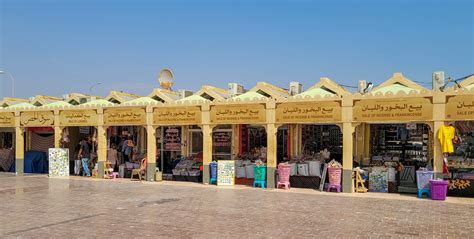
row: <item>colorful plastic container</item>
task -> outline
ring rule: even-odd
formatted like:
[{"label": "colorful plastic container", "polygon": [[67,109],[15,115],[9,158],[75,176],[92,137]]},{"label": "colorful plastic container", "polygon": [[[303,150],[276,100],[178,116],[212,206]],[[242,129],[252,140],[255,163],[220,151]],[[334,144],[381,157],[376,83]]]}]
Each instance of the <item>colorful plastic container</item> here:
[{"label": "colorful plastic container", "polygon": [[256,166],[255,164],[254,169],[254,180],[257,181],[265,181],[266,179],[266,166]]},{"label": "colorful plastic container", "polygon": [[448,189],[448,181],[446,180],[429,180],[430,182],[430,186],[431,196],[432,200],[445,200],[446,198],[447,193]]},{"label": "colorful plastic container", "polygon": [[211,179],[217,179],[217,168],[218,164],[215,162],[211,162],[210,165],[210,169]]},{"label": "colorful plastic container", "polygon": [[340,185],[341,183],[342,168],[328,168],[329,182],[330,185]]}]

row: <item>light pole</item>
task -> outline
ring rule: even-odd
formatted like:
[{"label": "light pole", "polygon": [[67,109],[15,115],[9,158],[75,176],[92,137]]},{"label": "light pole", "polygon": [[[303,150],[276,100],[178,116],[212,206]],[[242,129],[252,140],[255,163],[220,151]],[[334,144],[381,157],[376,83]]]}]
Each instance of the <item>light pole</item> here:
[{"label": "light pole", "polygon": [[89,94],[92,95],[92,90],[94,87],[102,84],[102,82],[96,82],[96,83],[92,85],[89,89]]},{"label": "light pole", "polygon": [[11,91],[12,97],[14,97],[15,89],[15,81],[13,75],[11,73],[3,71],[0,71],[0,74],[4,74],[9,76],[12,82],[12,93]]}]

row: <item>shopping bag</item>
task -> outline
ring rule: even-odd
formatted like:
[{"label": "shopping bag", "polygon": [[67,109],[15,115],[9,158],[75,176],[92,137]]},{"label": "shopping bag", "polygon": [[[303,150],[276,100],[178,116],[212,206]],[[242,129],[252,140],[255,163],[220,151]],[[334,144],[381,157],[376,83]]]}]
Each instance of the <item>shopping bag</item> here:
[{"label": "shopping bag", "polygon": [[305,176],[309,176],[308,164],[304,163],[305,164],[298,164],[298,175]]},{"label": "shopping bag", "polygon": [[245,166],[245,171],[247,179],[248,178],[254,178],[254,165],[250,164],[252,165],[249,165]]},{"label": "shopping bag", "polygon": [[294,176],[298,174],[297,170],[298,171],[297,165],[296,163],[292,163],[290,164],[291,166],[290,176]]},{"label": "shopping bag", "polygon": [[320,161],[309,161],[309,174],[310,176],[314,176],[321,177],[321,165]]},{"label": "shopping bag", "polygon": [[237,167],[236,168],[236,177],[239,178],[245,178],[246,176],[246,168],[244,167],[239,166]]}]

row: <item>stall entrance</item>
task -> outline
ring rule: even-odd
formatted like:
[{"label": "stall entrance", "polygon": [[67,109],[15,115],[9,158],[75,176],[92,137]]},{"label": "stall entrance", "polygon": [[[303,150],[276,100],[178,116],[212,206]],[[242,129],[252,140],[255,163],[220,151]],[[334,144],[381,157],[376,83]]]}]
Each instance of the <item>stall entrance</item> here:
[{"label": "stall entrance", "polygon": [[[354,167],[360,166],[367,179],[369,192],[413,193],[417,193],[417,184],[416,171],[421,168],[432,167],[431,160],[433,158],[431,146],[433,143],[432,134],[428,125],[420,123],[396,123],[392,124],[370,124],[366,125],[363,133],[364,141],[364,157],[356,159]],[[356,146],[355,148],[361,148]]]},{"label": "stall entrance", "polygon": [[51,127],[28,127],[24,129],[26,134],[25,139],[24,167],[24,173],[47,174],[49,166],[48,159],[48,154],[49,148],[54,148],[54,129]]},{"label": "stall entrance", "polygon": [[[86,176],[82,158],[78,155],[81,151],[81,147],[85,151],[83,155],[87,154],[88,160],[87,168],[89,173],[93,172],[97,163],[98,159],[97,154],[97,128],[90,126],[70,126],[64,128],[62,132],[61,143],[60,141],[61,148],[65,148],[69,149],[69,163],[70,175],[81,176]],[[87,150],[82,146],[87,143]]]},{"label": "stall entrance", "polygon": [[291,140],[290,144],[295,143],[297,141],[302,142],[299,147],[290,158],[287,159],[278,157],[278,163],[286,162],[291,165],[290,180],[291,187],[300,188],[308,188],[319,189],[324,163],[328,163],[330,160],[334,160],[342,165],[342,132],[339,126],[332,124],[302,124],[297,127],[299,139],[289,139]]},{"label": "stall entrance", "polygon": [[3,172],[14,172],[15,156],[15,128],[0,128],[0,171]]},{"label": "stall entrance", "polygon": [[[241,124],[243,125],[223,126],[214,131],[213,136],[213,147],[214,159],[221,160],[226,160],[231,159],[235,160],[235,184],[246,185],[252,185],[257,181],[266,181],[266,175],[256,174],[257,170],[255,167],[265,167],[267,159],[267,136],[266,129],[260,125],[249,125]],[[239,136],[234,138],[233,132]]]},{"label": "stall entrance", "polygon": [[[147,158],[147,133],[145,127],[141,126],[111,126],[107,128],[107,159],[104,166],[105,176],[107,177],[113,173],[118,173],[118,176],[122,178],[131,178],[133,169],[140,169],[140,173],[145,176],[146,172]],[[133,176],[138,178],[138,174]]]},{"label": "stall entrance", "polygon": [[201,128],[194,125],[192,126],[164,126],[157,129],[157,145],[159,154],[157,164],[163,174],[163,179],[167,180],[195,182],[202,182],[202,159],[203,137]]}]

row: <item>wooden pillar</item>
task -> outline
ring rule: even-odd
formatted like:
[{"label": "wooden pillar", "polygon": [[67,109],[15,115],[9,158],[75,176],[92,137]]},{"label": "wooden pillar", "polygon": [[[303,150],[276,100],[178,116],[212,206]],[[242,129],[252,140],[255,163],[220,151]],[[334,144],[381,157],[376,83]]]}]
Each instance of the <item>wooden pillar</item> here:
[{"label": "wooden pillar", "polygon": [[97,135],[98,147],[97,151],[98,157],[98,178],[104,178],[105,162],[107,158],[107,128],[104,124],[103,111],[103,109],[99,109],[98,112],[98,118]]},{"label": "wooden pillar", "polygon": [[232,125],[232,139],[231,156],[232,154],[231,159],[235,159],[233,158],[240,153],[240,143],[241,145],[240,138],[240,125]]},{"label": "wooden pillar", "polygon": [[189,156],[188,146],[189,142],[189,126],[185,125],[184,125],[182,126],[181,127],[181,155],[186,157]]}]

